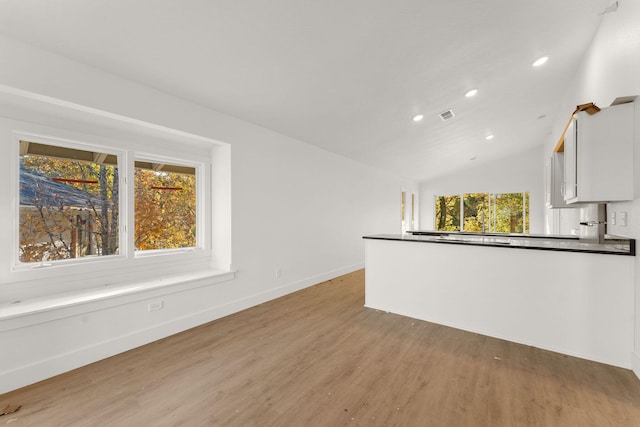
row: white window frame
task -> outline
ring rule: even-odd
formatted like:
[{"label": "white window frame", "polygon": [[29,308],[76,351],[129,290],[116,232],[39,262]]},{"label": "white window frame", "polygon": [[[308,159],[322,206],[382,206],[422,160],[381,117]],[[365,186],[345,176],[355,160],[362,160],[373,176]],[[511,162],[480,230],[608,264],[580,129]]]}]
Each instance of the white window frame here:
[{"label": "white window frame", "polygon": [[173,157],[164,157],[142,152],[136,152],[133,158],[135,168],[135,161],[142,161],[191,167],[195,168],[196,186],[196,245],[192,247],[164,249],[140,250],[135,250],[135,234],[134,230],[135,218],[135,195],[132,194],[135,190],[135,183],[133,179],[133,168],[131,171],[131,188],[132,192],[131,201],[131,208],[132,214],[130,218],[130,222],[132,231],[128,235],[128,245],[136,258],[150,257],[163,255],[167,255],[204,250],[206,246],[206,237],[205,226],[202,219],[206,216],[205,208],[207,199],[205,189],[207,186],[205,170],[208,170],[208,166],[201,162],[197,162],[180,159]]},{"label": "white window frame", "polygon": [[[123,167],[127,154],[124,150],[57,137],[20,131],[14,131],[12,141],[13,148],[12,153],[12,158],[14,174],[14,179],[12,183],[12,189],[15,201],[14,205],[12,251],[12,269],[16,271],[27,270],[35,268],[51,267],[57,265],[69,265],[104,261],[125,258],[122,250],[117,254],[95,257],[87,257],[27,263],[19,261],[20,252],[19,248],[20,236],[20,198],[19,193],[20,189],[19,162],[20,155],[19,151],[20,141],[26,141],[60,147],[88,151],[98,152],[116,155],[120,185],[123,185]],[[118,234],[119,248],[123,249],[123,214],[127,209],[126,201],[120,196],[118,209],[119,213],[118,224],[119,230]]]},{"label": "white window frame", "polygon": [[[0,117],[0,134],[11,147],[5,147],[11,158],[2,162],[6,169],[3,176],[10,185],[0,191],[0,200],[7,204],[3,215],[12,215],[12,229],[2,233],[6,240],[0,252],[0,292],[5,291],[10,299],[15,293],[21,298],[109,286],[124,286],[170,276],[195,274],[199,272],[228,271],[226,240],[214,243],[222,252],[213,257],[212,220],[212,164],[225,166],[228,161],[228,146],[216,145],[187,136],[183,139],[181,133],[166,133],[159,132],[135,133],[128,130],[97,128],[95,133],[86,133],[86,126],[80,126],[80,131],[76,130],[77,123],[72,122],[62,128]],[[68,259],[39,263],[19,262],[19,140],[26,140],[46,144],[114,154],[118,157],[120,186],[119,213],[119,253],[107,256]],[[196,168],[197,192],[197,247],[135,252],[133,244],[134,205],[133,182],[134,159],[162,159],[165,163],[189,165]],[[157,154],[150,154],[150,147],[157,147]],[[223,187],[223,197],[229,197]]]},{"label": "white window frame", "polygon": [[[523,211],[523,232],[518,234],[527,234],[530,232],[526,219],[530,214],[530,205],[528,210],[527,207],[530,202],[530,191],[524,191],[520,192],[491,192],[493,193],[485,192],[483,193],[488,195],[488,202],[490,205],[492,199],[495,206],[495,197],[499,194],[523,194],[523,203],[522,207]],[[465,193],[461,193],[438,195],[434,195],[434,203],[432,204],[433,212],[433,229],[437,231],[437,224],[436,205],[439,197],[459,197],[459,203],[460,215],[459,226],[460,230],[457,232],[465,232],[464,227],[464,194],[476,194],[478,193],[466,192]],[[495,228],[495,218],[488,218],[489,224],[493,220],[493,225]],[[486,231],[493,233],[502,233],[504,232]]]}]

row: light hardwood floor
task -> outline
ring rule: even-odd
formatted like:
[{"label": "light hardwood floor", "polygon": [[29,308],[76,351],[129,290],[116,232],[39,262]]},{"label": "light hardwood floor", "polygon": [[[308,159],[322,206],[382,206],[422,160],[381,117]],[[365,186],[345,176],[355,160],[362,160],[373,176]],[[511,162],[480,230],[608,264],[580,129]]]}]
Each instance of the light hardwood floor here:
[{"label": "light hardwood floor", "polygon": [[379,311],[364,308],[364,272],[358,271],[39,383],[1,396],[0,409],[8,403],[23,404],[21,411],[0,417],[0,425],[23,426],[452,426],[595,426],[640,426],[640,381],[630,371]]}]

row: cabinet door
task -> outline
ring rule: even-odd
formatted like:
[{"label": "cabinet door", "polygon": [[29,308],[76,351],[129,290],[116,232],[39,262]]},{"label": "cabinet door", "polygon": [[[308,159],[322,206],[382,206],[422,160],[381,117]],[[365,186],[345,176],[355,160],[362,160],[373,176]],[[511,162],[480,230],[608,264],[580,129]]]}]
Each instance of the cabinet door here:
[{"label": "cabinet door", "polygon": [[576,117],[577,163],[577,201],[586,203],[633,200],[634,115],[634,103],[629,103],[605,108],[593,115],[589,115],[585,112],[578,113]]},{"label": "cabinet door", "polygon": [[578,150],[576,134],[577,132],[577,122],[574,118],[569,126],[565,134],[564,143],[564,200],[569,202],[573,199],[577,198],[577,156]]},{"label": "cabinet door", "polygon": [[545,196],[545,201],[548,208],[561,208],[574,207],[574,205],[567,204],[564,199],[564,152],[555,152],[545,165],[546,169]]}]

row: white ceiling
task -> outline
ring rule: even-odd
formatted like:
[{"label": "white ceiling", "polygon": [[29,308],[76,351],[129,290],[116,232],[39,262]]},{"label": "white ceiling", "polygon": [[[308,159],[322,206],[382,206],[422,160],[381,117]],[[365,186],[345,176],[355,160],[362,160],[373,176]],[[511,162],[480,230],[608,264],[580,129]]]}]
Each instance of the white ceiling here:
[{"label": "white ceiling", "polygon": [[[603,17],[599,15],[613,0],[314,0],[118,0],[102,1],[70,0],[3,0],[0,4],[0,33],[150,86],[411,179],[419,181],[470,165],[472,156],[477,164],[528,149],[554,138],[550,133],[553,122],[567,113],[557,111],[572,75]],[[530,63],[544,54],[551,58],[545,66],[534,69]],[[437,114],[451,107],[456,116],[445,123]],[[474,98],[465,98],[464,93],[474,87],[480,91]],[[411,121],[418,112],[426,116],[421,123]],[[489,133],[497,135],[490,142],[484,139]]]}]

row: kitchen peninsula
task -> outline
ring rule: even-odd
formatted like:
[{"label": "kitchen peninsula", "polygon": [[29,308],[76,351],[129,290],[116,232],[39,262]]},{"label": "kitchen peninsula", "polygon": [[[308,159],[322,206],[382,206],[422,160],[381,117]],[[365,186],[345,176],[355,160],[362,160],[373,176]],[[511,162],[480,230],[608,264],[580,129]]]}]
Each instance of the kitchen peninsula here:
[{"label": "kitchen peninsula", "polygon": [[562,353],[630,369],[633,346],[634,297],[633,272],[635,249],[635,240],[610,237],[601,244],[567,237],[435,232],[415,232],[410,234],[365,236],[366,297],[365,306]]}]

